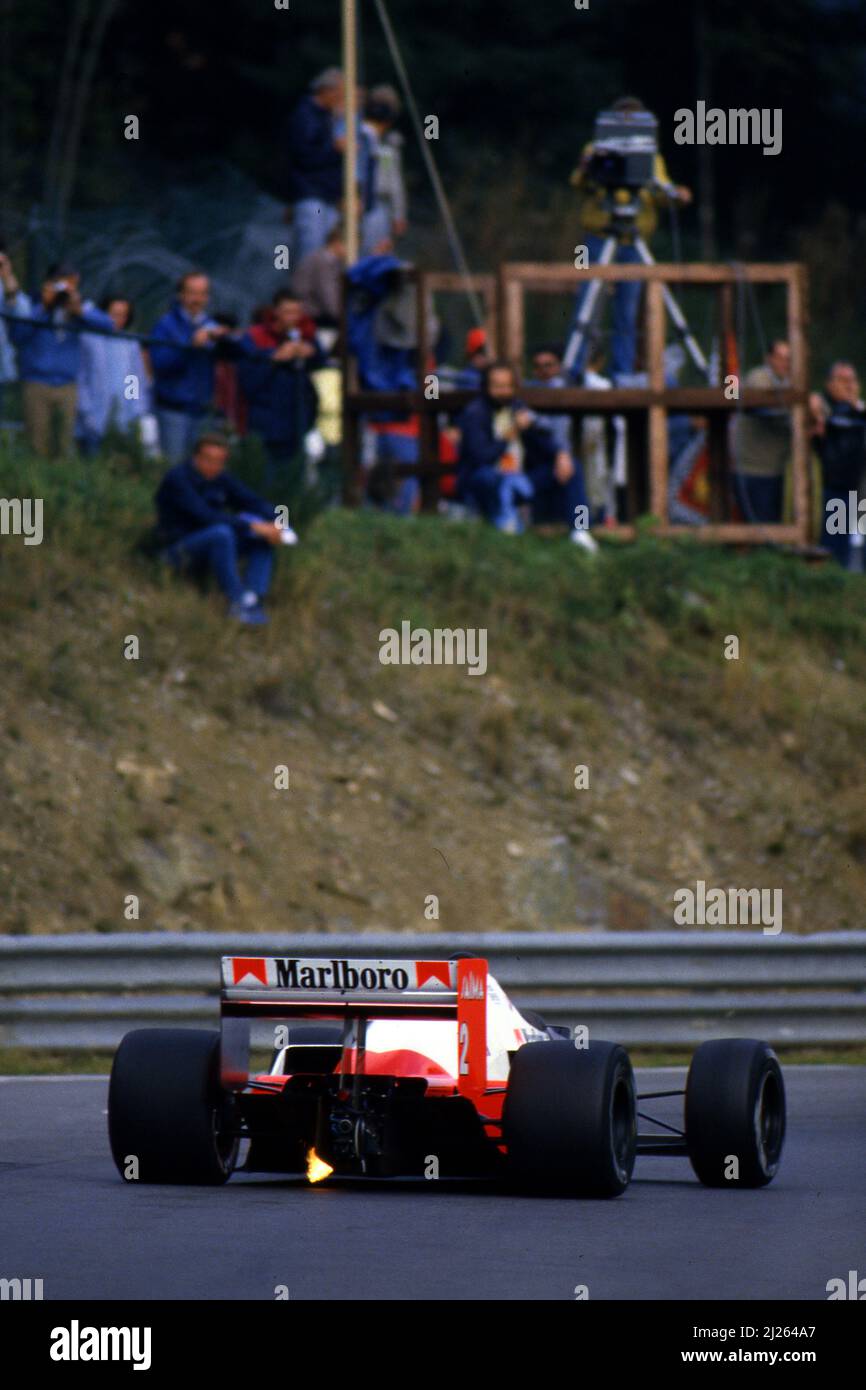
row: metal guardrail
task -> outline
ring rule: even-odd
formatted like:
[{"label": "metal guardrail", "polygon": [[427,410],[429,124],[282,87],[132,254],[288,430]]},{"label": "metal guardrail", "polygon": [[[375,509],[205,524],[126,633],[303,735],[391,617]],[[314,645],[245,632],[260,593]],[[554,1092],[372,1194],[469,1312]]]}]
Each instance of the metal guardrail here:
[{"label": "metal guardrail", "polygon": [[712,1036],[759,1036],[777,1044],[836,1046],[866,1042],[866,932],[769,937],[756,932],[598,933],[421,933],[189,934],[151,933],[0,938],[0,1047],[95,1049],[115,1047],[125,1032],[138,1026],[216,1026],[220,957],[225,954],[443,958],[458,950],[487,955],[494,974],[519,1005],[537,1010],[552,1022],[589,1025],[592,1034],[634,1045],[693,1045]]}]

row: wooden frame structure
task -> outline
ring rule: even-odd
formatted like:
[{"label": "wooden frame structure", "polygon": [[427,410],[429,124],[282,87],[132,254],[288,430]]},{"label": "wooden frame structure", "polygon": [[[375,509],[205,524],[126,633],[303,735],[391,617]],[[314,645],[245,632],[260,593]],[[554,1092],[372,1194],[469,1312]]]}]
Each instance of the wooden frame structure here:
[{"label": "wooden frame structure", "polygon": [[[521,400],[538,412],[570,413],[576,420],[587,414],[623,415],[647,463],[644,495],[638,498],[632,489],[632,510],[649,512],[657,519],[659,535],[687,534],[707,541],[808,543],[811,517],[808,417],[807,289],[805,268],[797,262],[777,265],[673,264],[595,266],[577,270],[570,265],[503,264],[497,277],[477,274],[469,281],[484,303],[489,342],[496,345],[498,355],[521,367],[525,354],[525,293],[575,294],[580,284],[595,278],[616,282],[637,281],[645,284],[645,333],[648,387],[600,391],[579,387],[521,389]],[[783,285],[786,293],[787,333],[792,352],[791,387],[785,390],[739,390],[739,399],[727,400],[723,386],[665,387],[662,358],[667,337],[664,286],[697,285],[717,288],[723,332],[733,329],[733,290],[744,282],[754,285]],[[752,408],[789,409],[792,423],[792,522],[768,525],[726,521],[725,468],[730,414]],[[344,354],[343,406],[346,502],[358,501],[362,482],[359,441],[360,416],[378,411],[411,412],[419,418],[419,464],[394,465],[395,474],[421,478],[423,507],[435,506],[438,476],[449,469],[438,462],[438,414],[459,410],[474,394],[466,391],[444,391],[438,399],[426,399],[422,375],[415,390],[375,393],[359,388],[355,363]],[[710,465],[710,521],[705,525],[672,524],[668,514],[668,412],[706,416]],[[465,288],[463,278],[454,274],[412,270],[417,292],[418,341],[425,344],[433,295],[437,290],[458,291]],[[634,535],[633,524],[612,526],[612,532],[626,539]]]}]

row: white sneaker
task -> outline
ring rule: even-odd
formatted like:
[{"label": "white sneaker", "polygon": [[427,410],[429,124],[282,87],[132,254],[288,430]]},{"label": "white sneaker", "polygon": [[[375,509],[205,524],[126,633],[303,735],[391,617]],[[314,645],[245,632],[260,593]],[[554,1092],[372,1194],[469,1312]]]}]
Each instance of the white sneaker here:
[{"label": "white sneaker", "polygon": [[573,543],[585,549],[588,553],[595,554],[598,552],[598,544],[587,529],[576,529],[571,531],[569,539]]}]

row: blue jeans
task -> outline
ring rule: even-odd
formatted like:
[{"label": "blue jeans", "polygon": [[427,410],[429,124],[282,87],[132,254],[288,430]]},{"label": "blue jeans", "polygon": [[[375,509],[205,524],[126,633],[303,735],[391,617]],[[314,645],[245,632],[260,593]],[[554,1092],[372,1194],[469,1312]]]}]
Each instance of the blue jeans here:
[{"label": "blue jeans", "polygon": [[[166,557],[172,565],[181,570],[185,569],[214,574],[221,589],[231,603],[237,603],[246,591],[251,590],[262,599],[268,591],[274,563],[273,549],[269,543],[254,536],[239,535],[229,523],[204,528],[171,545],[166,552]],[[239,572],[239,557],[246,557],[246,569],[243,581]]]},{"label": "blue jeans", "polygon": [[[613,325],[607,375],[629,374],[633,372],[637,345],[637,325],[641,286],[640,282],[618,283],[614,289]],[[588,250],[590,266],[599,262],[605,238],[594,234],[586,234],[583,241]],[[635,247],[628,244],[619,244],[614,259],[614,264],[640,264],[641,260]],[[576,379],[585,369],[587,354],[590,347],[589,335],[586,335],[571,372]],[[577,291],[572,328],[573,332],[585,297],[589,289],[589,284],[584,284]]]},{"label": "blue jeans", "polygon": [[524,473],[503,473],[494,465],[478,467],[461,481],[460,489],[461,499],[478,508],[483,518],[499,529],[505,529],[515,522],[517,503],[532,500],[533,488],[530,480]]},{"label": "blue jeans", "polygon": [[159,432],[161,454],[172,464],[183,462],[191,454],[203,422],[201,417],[182,411],[159,406],[156,410]]},{"label": "blue jeans", "polygon": [[589,514],[587,495],[585,489],[582,468],[575,460],[575,471],[567,482],[559,484],[554,475],[553,464],[542,464],[529,471],[528,476],[533,488],[532,503],[532,519],[535,524],[564,523],[573,529],[575,525],[575,514],[577,506],[585,506]]},{"label": "blue jeans", "polygon": [[[823,489],[823,517],[821,542],[839,564],[844,568],[848,569],[851,556],[850,536],[849,532],[831,533],[828,529],[828,503],[840,498],[845,504],[847,514],[849,496],[838,487],[824,487]],[[860,522],[856,516],[848,522],[856,529]],[[857,492],[856,483],[853,490]]]},{"label": "blue jeans", "polygon": [[745,521],[750,523],[771,524],[780,522],[783,497],[783,478],[744,474],[733,470],[732,477],[735,494]]},{"label": "blue jeans", "polygon": [[391,238],[391,219],[389,211],[386,205],[382,203],[376,203],[363,217],[361,223],[361,255],[372,255],[376,246],[384,240]]},{"label": "blue jeans", "polygon": [[[383,465],[387,477],[387,465],[398,463],[417,463],[419,459],[419,440],[414,436],[390,433],[383,431],[378,434],[376,441],[376,465]],[[399,516],[410,516],[415,512],[420,490],[420,483],[417,477],[393,478],[393,490],[383,506],[385,510]]]},{"label": "blue jeans", "polygon": [[336,206],[314,199],[302,199],[294,204],[293,214],[291,267],[294,272],[304,257],[310,252],[323,246],[330,231],[338,224],[339,214]]}]

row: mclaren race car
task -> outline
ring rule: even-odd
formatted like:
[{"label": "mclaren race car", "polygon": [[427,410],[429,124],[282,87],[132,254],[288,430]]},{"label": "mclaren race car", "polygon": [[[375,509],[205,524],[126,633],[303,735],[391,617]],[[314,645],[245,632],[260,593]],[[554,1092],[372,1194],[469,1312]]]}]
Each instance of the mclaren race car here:
[{"label": "mclaren race car", "polygon": [[[617,1043],[585,1039],[585,1030],[549,1026],[535,1014],[517,1009],[480,959],[399,960],[227,957],[222,960],[221,1031],[157,1028],[127,1033],[114,1058],[109,1091],[109,1133],[113,1157],[122,1177],[157,1183],[220,1184],[231,1176],[243,1151],[243,1171],[327,1177],[494,1178],[525,1192],[609,1197],[625,1191],[638,1154],[687,1155],[700,1181],[711,1186],[760,1187],[772,1180],[779,1166],[785,1127],[785,1087],[777,1058],[766,1043],[739,1038],[702,1043],[692,1058],[684,1092],[662,1091],[638,1098],[629,1054]],[[638,1100],[684,1094],[683,1127],[652,1121],[664,1133],[638,1134]],[[274,1056],[268,1071],[250,1072],[251,1029],[260,1029],[267,1020]]]}]

